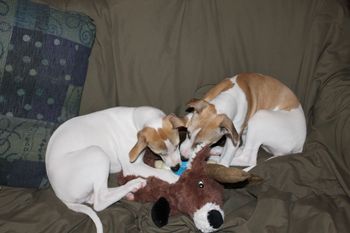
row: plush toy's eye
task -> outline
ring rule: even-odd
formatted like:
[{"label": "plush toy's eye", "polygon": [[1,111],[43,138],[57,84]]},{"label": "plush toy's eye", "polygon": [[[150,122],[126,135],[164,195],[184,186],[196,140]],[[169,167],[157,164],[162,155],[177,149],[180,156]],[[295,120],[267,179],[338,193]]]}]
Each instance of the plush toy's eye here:
[{"label": "plush toy's eye", "polygon": [[204,182],[202,180],[198,182],[198,187],[200,188],[204,188]]}]

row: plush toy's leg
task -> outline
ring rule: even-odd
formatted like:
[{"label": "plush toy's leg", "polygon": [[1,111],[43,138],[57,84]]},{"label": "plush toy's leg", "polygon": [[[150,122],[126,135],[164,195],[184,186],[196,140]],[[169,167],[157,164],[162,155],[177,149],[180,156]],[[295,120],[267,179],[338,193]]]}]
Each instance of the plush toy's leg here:
[{"label": "plush toy's leg", "polygon": [[168,219],[170,214],[170,206],[168,201],[163,197],[162,197],[158,199],[158,200],[153,206],[151,212],[151,216],[153,221],[155,225],[159,227],[159,228],[162,227],[168,223]]}]

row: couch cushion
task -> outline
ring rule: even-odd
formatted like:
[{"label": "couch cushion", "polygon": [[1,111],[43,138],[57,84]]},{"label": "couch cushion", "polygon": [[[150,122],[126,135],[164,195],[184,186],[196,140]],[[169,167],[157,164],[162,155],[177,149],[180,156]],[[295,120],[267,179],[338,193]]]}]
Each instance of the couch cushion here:
[{"label": "couch cushion", "polygon": [[95,26],[90,18],[76,12],[60,11],[44,5],[25,0],[5,0],[0,3],[0,89],[0,183],[11,186],[34,187],[43,187],[47,182],[44,161],[46,146],[52,132],[59,124],[77,115],[79,111],[81,95],[85,80],[90,52],[95,35]]}]

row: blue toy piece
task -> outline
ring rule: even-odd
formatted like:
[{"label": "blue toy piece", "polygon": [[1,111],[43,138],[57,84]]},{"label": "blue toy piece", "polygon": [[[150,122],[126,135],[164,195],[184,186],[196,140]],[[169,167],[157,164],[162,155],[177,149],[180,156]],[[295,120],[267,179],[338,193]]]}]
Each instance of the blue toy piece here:
[{"label": "blue toy piece", "polygon": [[181,176],[186,170],[188,165],[188,161],[182,161],[181,164],[180,168],[175,172],[174,173],[179,176]]}]

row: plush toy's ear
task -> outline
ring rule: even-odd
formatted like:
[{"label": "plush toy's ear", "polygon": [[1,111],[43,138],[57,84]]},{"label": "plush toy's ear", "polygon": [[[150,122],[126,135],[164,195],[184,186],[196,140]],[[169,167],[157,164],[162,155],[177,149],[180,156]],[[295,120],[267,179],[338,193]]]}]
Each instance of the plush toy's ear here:
[{"label": "plush toy's ear", "polygon": [[170,213],[170,206],[168,200],[163,197],[162,197],[158,199],[158,200],[153,206],[151,212],[151,216],[153,221],[155,225],[159,227],[159,228],[165,226],[168,222],[169,217]]}]

